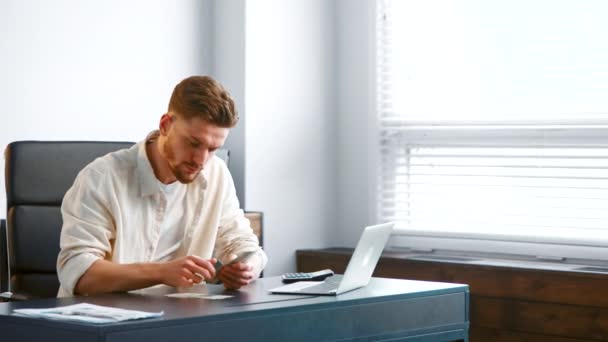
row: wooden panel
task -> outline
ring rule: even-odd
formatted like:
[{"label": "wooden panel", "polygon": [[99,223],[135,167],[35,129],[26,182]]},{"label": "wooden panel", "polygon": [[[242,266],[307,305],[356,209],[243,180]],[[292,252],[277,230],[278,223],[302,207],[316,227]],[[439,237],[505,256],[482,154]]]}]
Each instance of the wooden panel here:
[{"label": "wooden panel", "polygon": [[327,268],[331,269],[337,273],[344,273],[347,264],[350,258],[350,255],[340,254],[334,254],[330,255],[324,254],[320,254],[315,252],[297,251],[296,256],[297,270],[300,272],[312,272]]},{"label": "wooden panel", "polygon": [[[439,281],[468,284],[472,293],[490,297],[505,297],[526,300],[553,302],[566,304],[608,307],[608,298],[605,294],[605,289],[608,289],[608,275],[576,272],[545,271],[541,270],[451,263],[405,259],[383,255],[374,275],[378,276],[394,278]],[[329,249],[315,255],[312,251],[298,251],[297,256],[307,260],[302,266],[312,270],[324,268],[325,262],[333,259],[343,261],[345,266],[352,252],[348,249]],[[338,273],[345,268],[339,268]]]},{"label": "wooden panel", "polygon": [[[538,341],[557,342],[608,341],[608,297],[604,294],[608,286],[608,275],[559,271],[549,271],[511,267],[452,263],[448,262],[413,260],[385,253],[377,266],[374,276],[392,278],[461,283],[470,285],[471,309],[470,313],[471,333],[471,341]],[[325,250],[309,250],[297,251],[297,261],[298,271],[312,271],[330,267],[338,273],[343,273],[353,249],[334,248]]]},{"label": "wooden panel", "polygon": [[481,342],[485,341],[498,342],[589,342],[589,339],[578,339],[555,336],[536,334],[523,333],[503,330],[478,327],[473,327],[470,331],[470,341],[473,342],[479,341]]},{"label": "wooden panel", "polygon": [[525,332],[531,332],[549,335],[554,335],[566,337],[594,339],[600,340],[608,338],[608,309],[586,306],[576,306],[550,303],[534,302],[496,298],[490,298],[478,296],[471,296],[471,305],[470,310],[471,317],[475,317],[475,325],[484,327]]},{"label": "wooden panel", "polygon": [[245,216],[250,222],[252,228],[254,232],[258,238],[260,246],[263,246],[263,214],[260,212],[245,212]]},{"label": "wooden panel", "polygon": [[604,296],[604,289],[608,288],[608,276],[582,273],[575,274],[571,272],[543,271],[532,269],[521,269],[434,262],[422,262],[406,260],[394,260],[386,266],[392,274],[396,274],[406,272],[406,276],[414,276],[422,279],[430,277],[434,280],[469,284],[472,293],[490,297],[504,297],[527,300],[553,302],[566,304],[608,307],[608,296]]}]

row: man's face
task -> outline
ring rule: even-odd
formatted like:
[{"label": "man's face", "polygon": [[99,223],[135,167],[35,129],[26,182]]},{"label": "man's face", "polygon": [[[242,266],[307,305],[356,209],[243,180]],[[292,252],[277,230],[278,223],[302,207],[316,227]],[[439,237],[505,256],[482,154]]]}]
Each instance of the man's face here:
[{"label": "man's face", "polygon": [[230,129],[216,126],[198,118],[193,118],[188,120],[171,114],[166,114],[161,120],[161,125],[166,124],[166,140],[161,150],[162,155],[168,163],[169,167],[179,182],[186,184],[192,182],[198,175],[215,151],[223,145]]}]

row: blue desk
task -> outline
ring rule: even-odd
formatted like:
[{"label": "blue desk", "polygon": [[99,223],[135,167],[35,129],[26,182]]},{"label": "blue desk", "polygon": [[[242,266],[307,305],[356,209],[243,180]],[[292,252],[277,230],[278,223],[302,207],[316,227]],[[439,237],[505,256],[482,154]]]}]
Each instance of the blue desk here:
[{"label": "blue desk", "polygon": [[[378,278],[372,278],[369,286],[334,297],[277,295],[268,293],[268,289],[281,285],[279,277],[271,277],[258,280],[240,291],[226,291],[219,285],[209,286],[207,290],[210,294],[227,294],[235,296],[226,300],[182,299],[170,298],[163,295],[176,290],[167,287],[152,289],[135,294],[131,293],[57,299],[48,299],[0,304],[0,341],[113,341],[143,342],[160,341],[184,342],[193,341],[309,341],[336,340],[445,341],[468,340],[469,294],[467,285]],[[80,302],[148,311],[164,311],[164,315],[158,318],[98,325],[92,324],[64,322],[15,316],[10,314],[14,308],[42,308],[75,304]]]}]

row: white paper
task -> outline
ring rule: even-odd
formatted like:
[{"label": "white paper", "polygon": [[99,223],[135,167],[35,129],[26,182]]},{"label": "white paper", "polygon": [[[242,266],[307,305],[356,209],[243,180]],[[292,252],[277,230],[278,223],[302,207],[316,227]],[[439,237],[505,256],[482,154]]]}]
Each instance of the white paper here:
[{"label": "white paper", "polygon": [[59,307],[40,309],[15,309],[14,314],[22,316],[44,318],[85,322],[92,323],[110,323],[128,320],[158,317],[163,315],[163,311],[157,312],[148,312],[101,306],[85,303]]},{"label": "white paper", "polygon": [[220,300],[230,298],[234,297],[235,296],[223,295],[211,295],[199,293],[172,293],[174,294],[169,294],[165,295],[168,297],[175,298],[194,298],[201,299]]}]

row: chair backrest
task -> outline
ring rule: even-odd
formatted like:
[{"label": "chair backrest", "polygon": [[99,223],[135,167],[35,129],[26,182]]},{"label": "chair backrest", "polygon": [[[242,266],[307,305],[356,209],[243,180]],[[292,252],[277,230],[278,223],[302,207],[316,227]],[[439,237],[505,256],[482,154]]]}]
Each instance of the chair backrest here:
[{"label": "chair backrest", "polygon": [[59,285],[56,269],[56,261],[59,250],[59,241],[62,224],[60,208],[64,194],[71,186],[80,170],[95,159],[108,153],[132,146],[131,142],[54,141],[18,141],[8,145],[5,152],[6,166],[5,174],[7,201],[7,230],[9,269],[9,291],[32,297],[56,297]]},{"label": "chair backrest", "polygon": [[[5,174],[7,201],[7,230],[6,234],[8,249],[9,275],[0,275],[2,291],[9,291],[31,297],[55,297],[59,287],[56,266],[62,222],[60,210],[62,200],[66,192],[72,185],[79,171],[95,159],[108,153],[133,146],[133,142],[54,141],[18,141],[8,145],[5,152],[6,166]],[[229,150],[221,149],[215,154],[229,164]],[[8,284],[2,279],[9,279]]]}]

